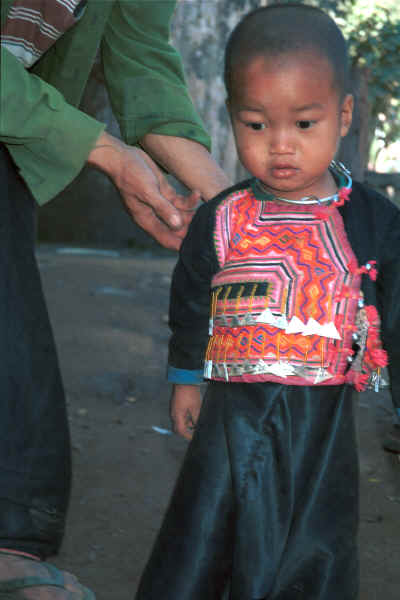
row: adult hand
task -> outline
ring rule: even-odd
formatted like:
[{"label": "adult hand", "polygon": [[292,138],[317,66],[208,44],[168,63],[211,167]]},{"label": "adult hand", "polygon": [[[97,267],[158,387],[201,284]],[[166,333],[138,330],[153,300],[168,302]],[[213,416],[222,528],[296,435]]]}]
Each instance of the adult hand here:
[{"label": "adult hand", "polygon": [[192,439],[194,430],[198,419],[202,403],[202,399],[199,385],[186,385],[174,384],[170,404],[170,414],[174,431],[188,440]]},{"label": "adult hand", "polygon": [[189,189],[199,190],[203,199],[208,201],[222,191],[232,185],[229,179],[205,147],[199,143],[190,139],[153,133],[148,133],[140,141],[142,148],[169,172],[170,172]]},{"label": "adult hand", "polygon": [[100,137],[95,147],[91,152],[88,158],[88,163],[100,169],[109,175],[119,190],[126,209],[136,223],[162,245],[167,248],[178,250],[183,239],[186,234],[188,226],[200,200],[200,193],[196,190],[186,197],[179,195],[169,183],[151,158],[143,151],[137,148],[129,146],[116,138],[104,132]]}]

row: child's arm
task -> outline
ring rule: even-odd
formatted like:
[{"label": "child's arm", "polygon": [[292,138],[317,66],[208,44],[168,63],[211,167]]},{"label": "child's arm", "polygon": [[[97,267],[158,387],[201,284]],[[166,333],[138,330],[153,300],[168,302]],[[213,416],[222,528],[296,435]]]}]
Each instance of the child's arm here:
[{"label": "child's arm", "polygon": [[190,385],[174,384],[172,392],[170,406],[170,414],[174,427],[174,431],[189,440],[191,440],[200,411],[202,400],[199,385]]},{"label": "child's arm", "polygon": [[215,213],[211,202],[201,207],[194,217],[181,248],[179,259],[175,268],[171,289],[169,324],[172,333],[169,344],[168,369],[168,382],[175,384],[171,402],[171,416],[175,425],[175,431],[187,439],[191,439],[192,429],[200,411],[201,401],[199,386],[203,381],[203,372],[205,353],[209,338],[210,287],[213,274],[217,271],[218,266],[213,242],[214,222]]}]

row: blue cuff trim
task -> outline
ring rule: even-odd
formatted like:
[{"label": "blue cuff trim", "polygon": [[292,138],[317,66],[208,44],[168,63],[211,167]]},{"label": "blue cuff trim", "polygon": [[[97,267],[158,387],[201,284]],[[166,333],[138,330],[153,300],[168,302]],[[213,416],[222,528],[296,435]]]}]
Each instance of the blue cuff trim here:
[{"label": "blue cuff trim", "polygon": [[399,419],[400,419],[400,407],[398,407],[397,409],[396,407],[396,412]]},{"label": "blue cuff trim", "polygon": [[170,366],[168,366],[167,373],[167,378],[168,382],[173,383],[179,384],[198,385],[203,383],[204,379],[203,370],[189,370],[181,369]]}]

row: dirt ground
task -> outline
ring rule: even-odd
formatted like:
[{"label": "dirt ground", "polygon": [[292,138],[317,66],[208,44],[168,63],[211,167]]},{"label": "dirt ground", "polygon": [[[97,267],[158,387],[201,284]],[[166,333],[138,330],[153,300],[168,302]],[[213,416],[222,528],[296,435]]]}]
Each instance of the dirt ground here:
[{"label": "dirt ground", "polygon": [[[66,537],[61,553],[54,561],[57,565],[74,573],[96,593],[97,600],[133,600],[139,577],[157,531],[187,445],[185,441],[171,434],[168,413],[169,388],[164,379],[168,333],[166,319],[170,278],[175,259],[169,255],[123,250],[100,253],[74,254],[74,249],[55,246],[40,246],[38,256],[49,310],[55,333],[68,401],[73,447],[74,483]],[[400,462],[397,456],[381,451],[381,439],[393,420],[389,393],[375,394],[370,392],[359,395],[357,402],[361,476],[361,600],[398,600],[400,587]]]}]

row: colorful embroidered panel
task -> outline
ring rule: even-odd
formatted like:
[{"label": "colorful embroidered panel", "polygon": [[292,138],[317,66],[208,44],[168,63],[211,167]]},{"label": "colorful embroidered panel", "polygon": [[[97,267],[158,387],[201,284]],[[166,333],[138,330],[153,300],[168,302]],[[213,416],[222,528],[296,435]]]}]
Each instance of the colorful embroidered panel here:
[{"label": "colorful embroidered panel", "polygon": [[334,384],[343,382],[352,352],[355,318],[360,295],[361,273],[349,271],[348,264],[354,264],[355,258],[346,236],[341,216],[335,207],[321,218],[313,207],[257,200],[250,189],[229,196],[218,208],[216,215],[215,244],[220,270],[213,278],[210,323],[210,338],[206,356],[205,376],[209,378],[246,381],[283,381],[289,384]]}]

